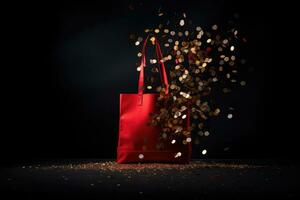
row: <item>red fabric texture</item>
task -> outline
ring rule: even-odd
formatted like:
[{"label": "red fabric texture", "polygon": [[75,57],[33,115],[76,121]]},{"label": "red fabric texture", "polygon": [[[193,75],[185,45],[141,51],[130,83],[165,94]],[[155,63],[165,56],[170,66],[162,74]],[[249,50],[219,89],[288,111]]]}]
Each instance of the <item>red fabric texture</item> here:
[{"label": "red fabric texture", "polygon": [[[150,113],[155,113],[156,111],[155,103],[159,94],[143,94],[144,78],[144,68],[146,65],[146,61],[145,50],[148,38],[144,42],[144,43],[142,53],[140,74],[139,81],[138,94],[120,94],[120,110],[119,133],[119,138],[117,152],[117,162],[120,163],[153,162],[162,162],[187,163],[190,161],[191,153],[191,144],[182,144],[182,138],[175,138],[176,140],[175,144],[171,144],[170,138],[163,141],[163,148],[156,146],[162,143],[159,140],[161,129],[157,126],[151,126],[149,123],[151,118]],[[164,63],[160,61],[162,57],[161,50],[156,38],[155,42],[157,58],[160,65],[160,72],[162,81],[167,88],[168,88],[168,81]],[[175,155],[180,151],[181,156],[175,158]],[[187,120],[187,124],[189,124],[189,114]],[[169,94],[167,89],[165,94]]]}]

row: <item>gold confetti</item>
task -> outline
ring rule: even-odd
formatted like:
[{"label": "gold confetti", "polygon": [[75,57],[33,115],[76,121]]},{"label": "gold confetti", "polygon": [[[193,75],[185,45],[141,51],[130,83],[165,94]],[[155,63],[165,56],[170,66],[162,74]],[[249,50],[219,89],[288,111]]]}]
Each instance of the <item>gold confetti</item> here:
[{"label": "gold confetti", "polygon": [[179,152],[175,154],[177,155],[173,156],[176,158],[181,156],[182,155],[181,152]]},{"label": "gold confetti", "polygon": [[217,30],[218,26],[217,25],[213,25],[212,28],[212,30]]},{"label": "gold confetti", "polygon": [[207,131],[205,131],[204,134],[204,136],[209,136],[209,132]]},{"label": "gold confetti", "polygon": [[183,19],[181,19],[179,23],[181,25],[179,26],[184,26],[185,23]]}]

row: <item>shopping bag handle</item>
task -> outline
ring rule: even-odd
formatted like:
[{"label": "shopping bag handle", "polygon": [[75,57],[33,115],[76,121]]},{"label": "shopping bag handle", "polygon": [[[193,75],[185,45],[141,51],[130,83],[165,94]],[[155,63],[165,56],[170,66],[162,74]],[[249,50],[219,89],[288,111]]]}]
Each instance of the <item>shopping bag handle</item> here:
[{"label": "shopping bag handle", "polygon": [[[142,105],[142,100],[144,84],[144,68],[146,65],[146,48],[149,36],[150,35],[148,35],[143,44],[142,55],[141,59],[140,70],[138,86],[139,104],[140,105]],[[162,52],[159,44],[157,40],[157,38],[155,38],[156,55],[157,57],[160,68],[160,75],[162,83],[164,83],[165,87],[165,94],[168,94],[169,87],[167,75],[165,67],[164,62],[161,61],[163,56],[162,57]]]}]

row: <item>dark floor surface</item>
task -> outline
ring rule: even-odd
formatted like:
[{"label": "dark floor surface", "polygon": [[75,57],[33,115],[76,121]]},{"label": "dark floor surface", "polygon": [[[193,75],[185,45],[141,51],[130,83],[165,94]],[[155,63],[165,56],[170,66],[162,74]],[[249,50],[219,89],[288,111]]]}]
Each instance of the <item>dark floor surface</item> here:
[{"label": "dark floor surface", "polygon": [[12,199],[17,196],[20,199],[153,199],[217,199],[229,197],[232,199],[265,199],[268,197],[281,197],[281,199],[295,199],[299,196],[300,190],[298,183],[299,173],[297,164],[272,162],[261,160],[195,160],[190,164],[186,165],[168,164],[132,164],[120,165],[108,160],[68,160],[64,161],[42,161],[29,164],[20,164],[2,167],[0,173],[0,182],[2,199]]}]

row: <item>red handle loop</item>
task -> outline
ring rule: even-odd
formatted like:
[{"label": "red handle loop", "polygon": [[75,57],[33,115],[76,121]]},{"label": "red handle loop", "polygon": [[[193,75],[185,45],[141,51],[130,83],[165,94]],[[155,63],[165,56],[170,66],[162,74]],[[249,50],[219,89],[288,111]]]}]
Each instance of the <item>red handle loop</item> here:
[{"label": "red handle loop", "polygon": [[[156,38],[155,39],[156,53],[158,61],[160,65],[160,75],[162,82],[165,86],[165,93],[168,94],[168,91],[169,87],[167,75],[164,63],[160,60],[163,58],[160,46]],[[142,96],[143,95],[144,79],[144,68],[146,65],[146,47],[149,36],[150,35],[148,35],[143,44],[142,55],[140,67],[140,72],[138,86],[138,94]]]}]

